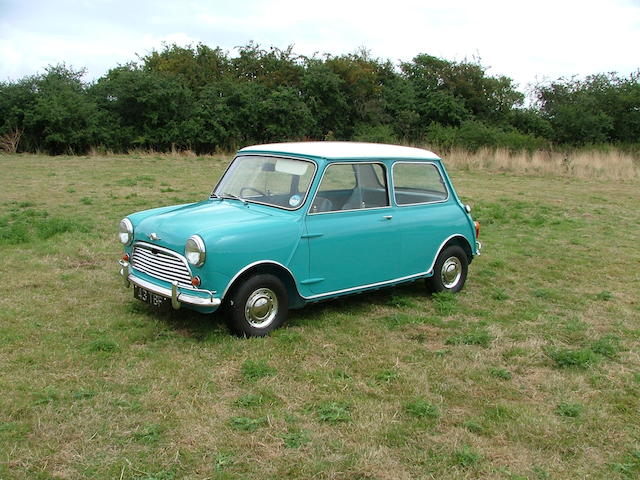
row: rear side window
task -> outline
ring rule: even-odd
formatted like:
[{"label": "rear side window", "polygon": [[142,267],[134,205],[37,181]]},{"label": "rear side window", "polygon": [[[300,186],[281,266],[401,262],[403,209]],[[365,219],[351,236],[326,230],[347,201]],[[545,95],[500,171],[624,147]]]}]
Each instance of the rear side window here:
[{"label": "rear side window", "polygon": [[398,162],[393,165],[394,194],[397,205],[406,205],[437,202],[443,201],[448,198],[448,192],[444,181],[436,165],[431,163],[420,163]]}]

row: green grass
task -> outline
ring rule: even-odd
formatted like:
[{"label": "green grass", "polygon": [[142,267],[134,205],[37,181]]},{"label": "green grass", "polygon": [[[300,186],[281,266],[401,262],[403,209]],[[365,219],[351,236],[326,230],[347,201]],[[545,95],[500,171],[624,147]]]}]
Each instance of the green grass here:
[{"label": "green grass", "polygon": [[0,329],[0,479],[93,479],[435,478],[558,479],[591,478],[632,479],[640,475],[640,318],[637,233],[640,228],[639,184],[452,170],[456,189],[482,224],[483,254],[470,265],[467,287],[457,295],[427,295],[421,282],[314,305],[290,313],[289,324],[269,337],[246,340],[230,335],[219,315],[205,316],[187,311],[156,311],[133,299],[116,272],[121,250],[114,235],[120,218],[133,211],[206,197],[229,160],[219,157],[140,156],[78,157],[0,156]]},{"label": "green grass", "polygon": [[317,406],[316,411],[318,420],[330,424],[336,424],[350,421],[351,419],[350,405],[346,402],[339,402],[332,401],[328,402],[324,402]]},{"label": "green grass", "polygon": [[406,403],[404,407],[405,412],[409,415],[416,418],[427,419],[435,419],[439,417],[439,412],[436,406],[432,404],[421,398],[417,398]]},{"label": "green grass", "polygon": [[276,369],[263,362],[258,361],[246,360],[242,365],[241,370],[243,375],[247,380],[254,381],[261,378],[270,376],[275,375]]},{"label": "green grass", "polygon": [[579,417],[583,410],[582,405],[576,403],[572,403],[562,402],[556,406],[556,413],[561,416],[575,418]]}]

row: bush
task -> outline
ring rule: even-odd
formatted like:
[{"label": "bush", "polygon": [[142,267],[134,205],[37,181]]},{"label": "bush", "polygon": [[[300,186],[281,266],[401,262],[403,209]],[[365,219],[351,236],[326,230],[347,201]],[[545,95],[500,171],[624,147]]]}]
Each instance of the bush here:
[{"label": "bush", "polygon": [[356,126],[353,138],[354,141],[380,143],[390,143],[392,144],[397,142],[397,138],[393,135],[393,129],[388,125],[376,125],[360,124]]},{"label": "bush", "polygon": [[479,121],[471,120],[462,123],[461,127],[448,127],[435,123],[431,124],[426,130],[426,139],[428,143],[434,145],[443,150],[449,150],[454,147],[462,147],[472,151],[476,151],[481,148],[504,148],[515,151],[523,150],[532,151],[549,147],[549,141],[533,135],[520,132],[509,127],[505,130],[499,127],[487,125]]}]

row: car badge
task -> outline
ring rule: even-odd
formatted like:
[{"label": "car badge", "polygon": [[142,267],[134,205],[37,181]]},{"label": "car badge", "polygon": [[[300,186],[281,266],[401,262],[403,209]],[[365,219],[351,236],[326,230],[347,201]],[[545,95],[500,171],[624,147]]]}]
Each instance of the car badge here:
[{"label": "car badge", "polygon": [[160,237],[154,232],[153,232],[148,235],[148,236],[150,240],[156,241],[160,239]]}]

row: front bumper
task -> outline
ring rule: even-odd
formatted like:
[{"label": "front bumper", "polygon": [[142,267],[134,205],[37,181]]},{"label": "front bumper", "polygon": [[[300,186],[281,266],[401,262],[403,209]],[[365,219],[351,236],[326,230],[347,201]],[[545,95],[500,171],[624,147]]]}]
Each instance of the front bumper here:
[{"label": "front bumper", "polygon": [[[157,285],[137,276],[131,272],[129,262],[122,260],[118,260],[121,267],[120,273],[124,280],[125,287],[129,287],[131,283],[151,292],[171,299],[172,307],[177,310],[183,303],[191,306],[212,309],[219,307],[222,299],[214,297],[214,292],[202,289],[187,289],[178,286],[177,282],[172,282],[171,288],[167,288]],[[189,292],[205,293],[208,296],[199,296],[188,293]]]}]

